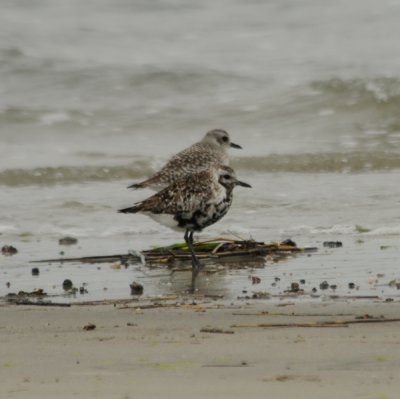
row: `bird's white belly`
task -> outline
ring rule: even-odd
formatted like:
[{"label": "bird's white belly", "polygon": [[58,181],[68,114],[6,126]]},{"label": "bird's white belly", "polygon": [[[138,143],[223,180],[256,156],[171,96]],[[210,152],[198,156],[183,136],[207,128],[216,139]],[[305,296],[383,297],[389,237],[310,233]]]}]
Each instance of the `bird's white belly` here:
[{"label": "bird's white belly", "polygon": [[144,214],[152,219],[158,223],[173,230],[181,232],[181,231],[186,230],[183,228],[178,226],[178,222],[174,219],[174,215],[170,214],[156,214],[149,212],[143,212],[143,215]]}]

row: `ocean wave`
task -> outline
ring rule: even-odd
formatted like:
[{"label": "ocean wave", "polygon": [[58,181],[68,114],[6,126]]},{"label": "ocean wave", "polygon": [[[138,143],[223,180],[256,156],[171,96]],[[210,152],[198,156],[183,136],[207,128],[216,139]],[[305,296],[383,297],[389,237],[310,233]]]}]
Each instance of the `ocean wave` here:
[{"label": "ocean wave", "polygon": [[378,152],[373,152],[369,153],[363,152],[336,152],[338,153],[298,154],[274,154],[262,157],[242,158],[235,160],[233,166],[238,169],[253,171],[268,172],[287,172],[310,173],[355,173],[375,171],[383,171],[400,169],[400,156],[398,153]]},{"label": "ocean wave", "polygon": [[[27,57],[15,50],[10,52],[17,55],[8,58],[8,67],[6,71],[2,71],[3,77],[24,82],[26,86],[17,86],[22,90],[27,87],[36,88],[40,83],[41,91],[45,90],[49,93],[58,94],[60,89],[86,99],[87,92],[93,95],[106,95],[110,97],[110,93],[117,93],[131,99],[136,99],[137,93],[133,89],[146,96],[152,97],[152,93],[169,92],[169,98],[173,98],[173,93],[192,93],[197,90],[204,91],[214,91],[216,86],[224,87],[230,83],[244,82],[255,88],[258,82],[252,77],[245,76],[239,73],[201,66],[175,66],[174,68],[151,65],[138,66],[134,67],[120,63],[104,65],[100,64],[90,65],[81,64],[77,65],[65,63],[62,59],[52,58],[53,59]],[[24,58],[24,62],[19,61],[20,56]],[[111,97],[115,103],[115,96]]]},{"label": "ocean wave", "polygon": [[[282,172],[295,173],[358,173],[400,170],[400,157],[399,153],[375,152],[371,153],[357,152],[347,153],[301,154],[274,154],[261,157],[235,158],[231,164],[235,169],[249,172],[266,173],[278,173]],[[107,181],[129,179],[135,180],[151,175],[154,171],[154,163],[153,159],[135,161],[129,164],[116,166],[97,166],[47,167],[28,169],[10,169],[0,172],[0,185],[8,186],[41,185],[48,185],[78,183],[88,181]]]},{"label": "ocean wave", "polygon": [[301,225],[292,227],[289,232],[292,234],[299,234],[306,235],[304,234],[319,235],[340,235],[347,236],[345,235],[368,236],[396,236],[400,235],[400,226],[383,226],[371,228],[364,226],[349,224],[350,225],[342,224],[336,224],[331,226],[318,226],[318,227],[306,225]]},{"label": "ocean wave", "polygon": [[324,81],[318,81],[312,82],[311,87],[318,92],[327,95],[333,95],[337,98],[343,100],[345,105],[359,105],[367,103],[374,104],[382,107],[386,107],[392,105],[400,106],[400,79],[388,77],[377,77],[375,78],[361,78],[348,80],[336,78]]},{"label": "ocean wave", "polygon": [[49,109],[42,108],[34,109],[29,106],[6,106],[0,109],[0,124],[4,124],[6,129],[10,124],[14,124],[18,123],[34,125],[49,126],[61,123],[68,123],[76,125],[82,125],[86,124],[88,118],[98,116],[87,112],[73,109],[66,111],[61,111],[48,108]]},{"label": "ocean wave", "polygon": [[37,186],[63,184],[80,183],[88,181],[108,181],[126,179],[135,179],[151,174],[151,161],[138,161],[128,165],[120,166],[109,166],[105,167],[101,166],[73,167],[47,167],[28,169],[11,169],[0,172],[0,185],[14,187],[30,185],[39,185]]}]

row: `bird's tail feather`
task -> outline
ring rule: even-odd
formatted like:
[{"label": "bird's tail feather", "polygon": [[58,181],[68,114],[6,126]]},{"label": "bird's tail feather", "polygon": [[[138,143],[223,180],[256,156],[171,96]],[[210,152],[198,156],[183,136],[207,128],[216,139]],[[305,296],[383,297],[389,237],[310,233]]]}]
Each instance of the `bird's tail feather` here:
[{"label": "bird's tail feather", "polygon": [[144,183],[135,183],[127,187],[129,189],[138,189],[146,187],[142,184]]},{"label": "bird's tail feather", "polygon": [[140,204],[138,204],[131,207],[126,208],[118,210],[119,213],[137,213],[141,208]]}]

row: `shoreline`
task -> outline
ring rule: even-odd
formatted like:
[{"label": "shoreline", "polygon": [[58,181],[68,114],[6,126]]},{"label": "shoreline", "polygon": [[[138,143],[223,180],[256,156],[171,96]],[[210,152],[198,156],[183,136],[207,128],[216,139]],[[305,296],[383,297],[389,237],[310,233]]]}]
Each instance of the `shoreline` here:
[{"label": "shoreline", "polygon": [[191,301],[182,299],[180,303],[168,301],[161,307],[141,307],[136,304],[115,304],[81,305],[73,304],[69,307],[50,307],[5,305],[0,307],[2,352],[0,395],[5,398],[52,398],[56,395],[63,398],[132,398],[139,397],[154,398],[164,396],[178,398],[190,396],[194,398],[211,397],[242,398],[246,396],[284,399],[296,395],[299,399],[313,397],[335,398],[396,399],[399,390],[400,348],[399,321],[387,322],[398,314],[397,302],[340,301],[275,304],[267,301]]},{"label": "shoreline", "polygon": [[[398,238],[393,236],[383,237],[365,236],[359,237],[339,237],[344,246],[337,248],[328,248],[323,246],[323,241],[338,240],[337,236],[327,236],[302,239],[300,247],[314,246],[319,250],[314,253],[300,253],[275,260],[268,257],[263,258],[229,261],[208,261],[197,279],[198,293],[230,300],[272,297],[279,298],[298,289],[299,301],[309,295],[311,301],[320,296],[321,300],[328,299],[358,297],[387,300],[398,300],[400,283],[397,265],[398,251]],[[180,261],[175,265],[163,264],[157,265],[127,264],[122,260],[106,263],[54,262],[30,263],[31,259],[39,257],[33,253],[32,243],[28,242],[23,246],[17,245],[19,252],[15,256],[4,257],[4,264],[1,269],[1,275],[4,282],[0,287],[0,301],[8,295],[23,292],[29,294],[39,290],[44,293],[43,300],[72,303],[86,301],[127,299],[132,298],[130,284],[138,283],[142,286],[144,296],[151,297],[175,295],[179,296],[187,292],[191,282],[190,265]],[[82,248],[69,248],[65,256],[68,257],[93,252],[82,243]],[[43,257],[51,253],[47,245],[43,250]],[[72,285],[71,290],[65,290],[64,281]],[[110,252],[104,249],[104,253]]]}]

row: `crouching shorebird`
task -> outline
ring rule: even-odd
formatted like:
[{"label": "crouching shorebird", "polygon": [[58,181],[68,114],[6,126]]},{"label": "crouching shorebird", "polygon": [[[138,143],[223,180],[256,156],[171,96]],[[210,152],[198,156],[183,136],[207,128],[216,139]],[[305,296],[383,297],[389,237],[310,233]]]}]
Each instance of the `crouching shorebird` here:
[{"label": "crouching shorebird", "polygon": [[168,186],[176,180],[188,174],[197,172],[221,165],[229,165],[228,149],[231,147],[242,149],[240,145],[231,142],[229,135],[225,130],[219,129],[215,129],[208,132],[202,140],[183,150],[171,158],[163,168],[148,179],[139,183],[131,184],[128,188],[138,189],[139,188],[150,188],[158,191]]},{"label": "crouching shorebird", "polygon": [[235,186],[251,187],[250,185],[237,179],[234,170],[228,166],[220,165],[219,167],[213,168],[184,176],[154,195],[130,207],[117,211],[124,213],[143,213],[160,223],[176,230],[185,230],[184,238],[192,256],[192,291],[195,291],[195,281],[201,266],[195,254],[193,247],[193,233],[213,224],[220,220],[228,211],[231,205],[233,196],[233,190]]}]

